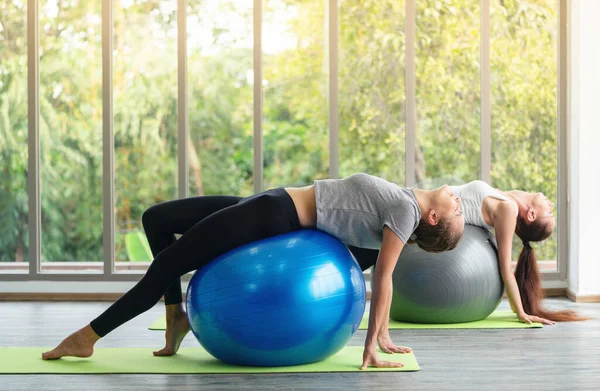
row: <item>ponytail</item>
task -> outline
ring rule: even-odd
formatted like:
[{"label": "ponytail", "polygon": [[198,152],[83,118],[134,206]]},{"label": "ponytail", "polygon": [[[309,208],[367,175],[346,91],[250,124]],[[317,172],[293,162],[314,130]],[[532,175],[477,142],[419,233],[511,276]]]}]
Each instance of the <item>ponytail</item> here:
[{"label": "ponytail", "polygon": [[543,293],[536,259],[534,251],[529,242],[524,241],[522,250],[519,256],[515,272],[516,279],[520,294],[524,312],[530,315],[534,315],[554,321],[580,321],[588,319],[577,315],[575,311],[570,310],[556,311],[547,311],[542,306]]}]

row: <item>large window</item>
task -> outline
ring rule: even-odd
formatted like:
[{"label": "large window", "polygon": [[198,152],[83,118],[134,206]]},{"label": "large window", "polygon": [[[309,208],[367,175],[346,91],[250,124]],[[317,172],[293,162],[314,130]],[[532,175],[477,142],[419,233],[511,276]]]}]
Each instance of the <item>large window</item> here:
[{"label": "large window", "polygon": [[480,1],[455,0],[431,1],[417,1],[416,18],[416,38],[415,42],[416,58],[416,102],[417,120],[416,133],[417,137],[415,172],[415,182],[425,187],[436,186],[444,183],[459,184],[480,178],[480,70],[479,66],[480,40]]},{"label": "large window", "polygon": [[[557,113],[558,108],[557,91],[557,43],[558,37],[556,0],[502,1],[491,1],[490,18],[491,30],[492,144],[492,164],[491,168],[492,185],[502,189],[518,189],[533,192],[542,192],[550,199],[557,201],[558,176]],[[540,264],[545,269],[556,269],[557,249],[557,229],[550,239],[536,245],[538,259],[546,261]],[[517,257],[522,245],[515,236],[513,259]]]},{"label": "large window", "polygon": [[0,273],[10,272],[27,273],[29,258],[28,228],[28,195],[27,170],[28,161],[27,72],[27,10],[25,1],[0,0],[0,169]]},{"label": "large window", "polygon": [[264,185],[266,189],[282,186],[311,184],[314,178],[327,177],[329,168],[328,141],[327,78],[325,16],[326,2],[322,0],[264,0],[263,47],[264,78],[263,82],[264,100]]},{"label": "large window", "polygon": [[41,217],[42,221],[41,252],[42,271],[59,271],[86,270],[93,265],[94,270],[99,270],[103,259],[102,248],[102,140],[101,136],[102,114],[101,12],[100,3],[79,0],[68,2],[46,0],[39,3],[39,19],[40,119],[39,123],[40,137]]},{"label": "large window", "polygon": [[392,0],[370,2],[356,1],[341,2],[339,13],[340,26],[339,51],[339,86],[340,176],[346,176],[356,172],[367,172],[402,185],[405,181],[405,128],[404,59],[405,45],[404,24],[405,6],[404,1]]},{"label": "large window", "polygon": [[253,0],[190,0],[187,21],[188,25],[187,46],[188,51],[189,121],[189,195],[212,195],[217,194],[252,195],[253,169],[253,22]]},{"label": "large window", "polygon": [[[560,33],[566,18],[557,11],[568,0],[378,0],[164,0],[70,1],[44,0],[28,16],[24,0],[0,0],[0,155],[3,164],[0,173],[0,274],[0,279],[53,279],[58,272],[64,279],[135,280],[153,258],[141,225],[142,212],[153,204],[183,196],[226,194],[246,196],[256,191],[281,186],[310,184],[314,179],[367,172],[404,185],[436,186],[444,182],[459,183],[487,177],[496,188],[541,191],[554,200],[565,194],[566,179],[556,175],[565,162],[558,115],[566,106],[557,93],[567,87],[558,69]],[[557,251],[567,232],[556,230],[552,237],[536,248],[548,277],[564,276],[566,268]],[[27,98],[38,90],[39,110]],[[37,16],[37,36],[26,25]],[[27,48],[40,62],[30,61]],[[515,241],[515,259],[521,245]],[[101,7],[111,3],[111,13]]]},{"label": "large window", "polygon": [[115,262],[120,263],[152,261],[152,257],[146,242],[141,221],[142,212],[153,204],[177,197],[177,41],[176,2],[168,0],[143,1],[139,0],[121,0],[114,3],[114,41],[113,45],[114,63],[114,142],[115,182]]}]

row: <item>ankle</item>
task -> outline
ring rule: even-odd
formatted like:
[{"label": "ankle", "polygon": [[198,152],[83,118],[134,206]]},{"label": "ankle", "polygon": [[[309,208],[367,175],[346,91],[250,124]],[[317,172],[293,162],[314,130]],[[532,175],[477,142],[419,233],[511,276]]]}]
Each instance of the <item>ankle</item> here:
[{"label": "ankle", "polygon": [[89,324],[83,328],[79,330],[78,335],[81,339],[83,342],[88,343],[95,344],[101,337],[96,334],[96,333]]},{"label": "ankle", "polygon": [[169,315],[177,315],[184,314],[185,312],[183,307],[183,303],[177,303],[175,304],[170,304],[165,306],[165,310],[168,316]]}]

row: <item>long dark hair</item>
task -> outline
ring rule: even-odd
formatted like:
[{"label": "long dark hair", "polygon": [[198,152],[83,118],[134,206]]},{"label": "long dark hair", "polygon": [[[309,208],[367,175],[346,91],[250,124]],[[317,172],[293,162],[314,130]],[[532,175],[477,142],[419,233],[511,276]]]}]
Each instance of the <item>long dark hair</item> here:
[{"label": "long dark hair", "polygon": [[523,248],[519,256],[515,272],[515,275],[525,313],[560,322],[565,321],[579,321],[589,319],[578,315],[575,311],[570,310],[554,311],[548,311],[542,307],[543,293],[534,249],[531,247],[530,242],[534,242],[543,241],[551,235],[553,227],[549,221],[542,222],[538,219],[528,223],[518,216],[516,228],[516,233],[523,242]]}]

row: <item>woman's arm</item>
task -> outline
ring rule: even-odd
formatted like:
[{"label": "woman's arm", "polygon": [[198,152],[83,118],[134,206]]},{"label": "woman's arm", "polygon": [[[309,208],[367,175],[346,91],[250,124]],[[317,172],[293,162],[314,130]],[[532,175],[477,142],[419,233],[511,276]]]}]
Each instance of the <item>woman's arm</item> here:
[{"label": "woman's arm", "polygon": [[524,312],[519,289],[514,274],[513,274],[511,261],[512,257],[512,242],[516,224],[516,216],[514,207],[507,202],[499,204],[494,223],[495,234],[498,246],[499,266],[500,272],[505,286],[511,309],[516,313],[520,321],[527,323],[538,322],[546,324],[554,324],[551,321],[535,316],[530,315]]},{"label": "woman's arm", "polygon": [[514,208],[508,202],[502,203],[498,206],[497,216],[494,220],[494,226],[497,244],[498,246],[499,266],[500,273],[503,280],[512,310],[519,315],[524,313],[518,286],[512,270],[511,258],[512,260],[512,240],[516,225],[516,216]]},{"label": "woman's arm", "polygon": [[[388,312],[388,320],[382,324],[382,326],[379,331],[377,339],[379,347],[382,352],[390,354],[395,353],[408,353],[412,352],[412,349],[407,347],[401,346],[396,346],[391,339],[389,332],[389,309]],[[393,285],[394,284],[390,283],[388,288],[390,292],[386,304],[386,308],[390,309],[392,300],[393,290]]]},{"label": "woman's arm", "polygon": [[377,356],[376,349],[380,332],[387,329],[389,318],[390,304],[391,306],[392,282],[391,277],[399,256],[403,248],[404,244],[392,230],[385,226],[383,232],[383,240],[377,263],[373,277],[373,283],[367,336],[365,342],[365,349],[363,355],[363,364],[360,369],[365,369],[370,366],[379,367],[400,367],[403,365],[399,363],[381,361]]}]

